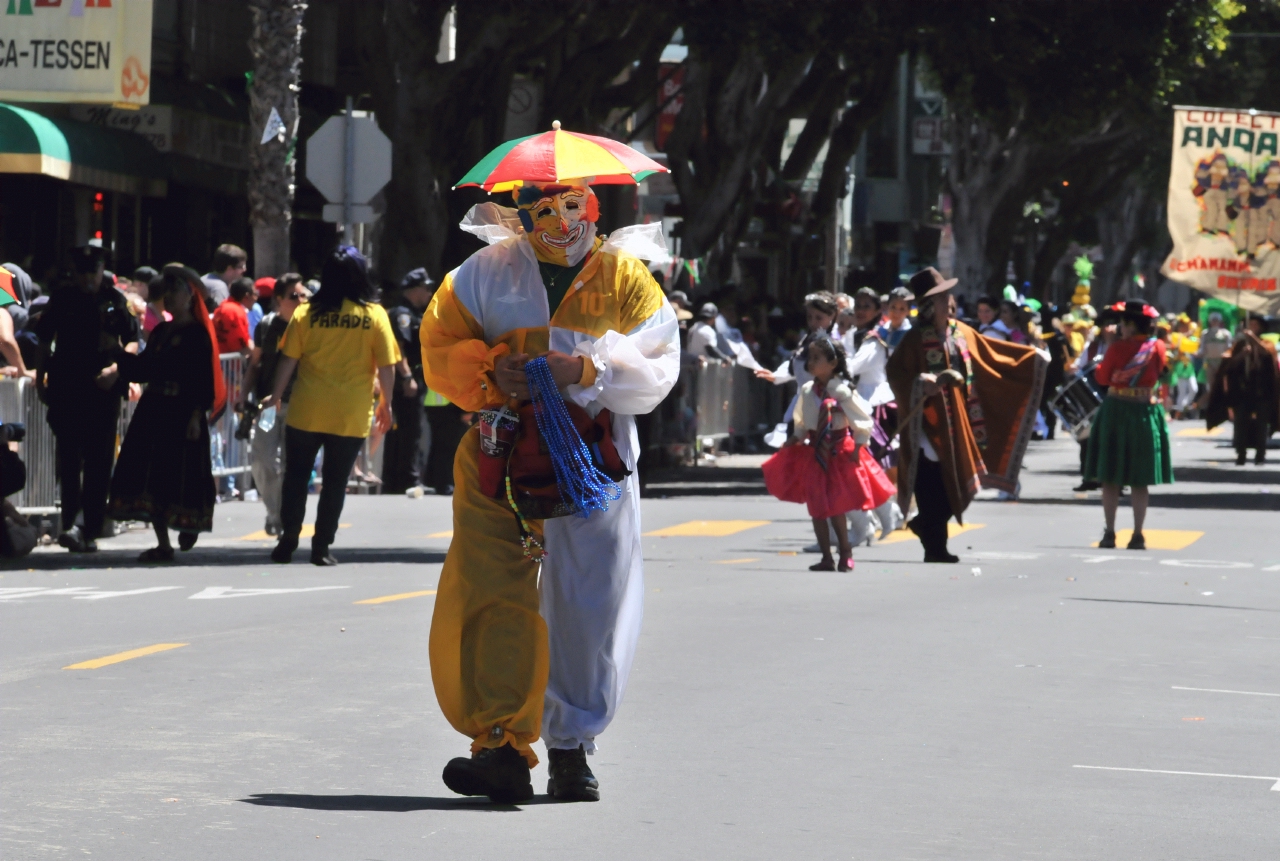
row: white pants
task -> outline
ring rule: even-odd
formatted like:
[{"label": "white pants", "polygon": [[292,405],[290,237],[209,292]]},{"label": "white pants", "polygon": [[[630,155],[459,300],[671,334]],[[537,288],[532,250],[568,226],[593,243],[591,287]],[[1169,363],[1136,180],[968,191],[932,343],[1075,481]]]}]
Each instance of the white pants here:
[{"label": "white pants", "polygon": [[263,431],[255,420],[252,431],[250,451],[250,467],[254,483],[266,508],[266,520],[278,528],[281,526],[281,487],[285,468],[284,431],[288,403],[278,405],[275,423],[269,431]]},{"label": "white pants", "polygon": [[547,625],[549,641],[549,677],[545,698],[542,734],[548,748],[575,749],[581,744],[588,753],[596,751],[595,737],[605,730],[617,712],[631,668],[643,616],[643,566],[638,482],[634,473],[622,482],[623,494],[605,513],[593,512],[589,519],[572,516],[544,520],[547,555],[540,573],[540,612]]}]

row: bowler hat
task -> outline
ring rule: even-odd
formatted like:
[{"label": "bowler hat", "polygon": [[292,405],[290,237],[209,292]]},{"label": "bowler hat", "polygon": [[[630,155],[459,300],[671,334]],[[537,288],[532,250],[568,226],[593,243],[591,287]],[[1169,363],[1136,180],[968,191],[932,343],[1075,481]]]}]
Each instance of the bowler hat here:
[{"label": "bowler hat", "polygon": [[907,285],[918,301],[919,300],[946,292],[953,288],[958,282],[957,278],[945,279],[939,271],[932,267],[928,267],[912,276]]}]

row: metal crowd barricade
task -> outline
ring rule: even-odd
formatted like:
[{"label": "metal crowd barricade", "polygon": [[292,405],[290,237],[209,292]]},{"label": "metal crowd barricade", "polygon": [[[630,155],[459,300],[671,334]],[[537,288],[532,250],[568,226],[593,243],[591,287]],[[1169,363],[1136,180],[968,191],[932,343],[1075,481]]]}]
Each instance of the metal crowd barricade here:
[{"label": "metal crowd barricade", "polygon": [[222,466],[218,466],[217,453],[211,453],[214,465],[212,474],[217,477],[250,472],[249,441],[235,439],[235,433],[239,418],[233,407],[238,402],[245,371],[245,363],[241,353],[224,353],[219,356],[227,392],[227,405],[221,417],[210,428],[212,444],[218,447],[219,441],[215,436],[215,431],[220,437]]},{"label": "metal crowd barricade", "polygon": [[23,441],[17,444],[17,451],[26,466],[26,486],[12,497],[13,504],[25,515],[45,515],[58,513],[58,494],[54,439],[46,420],[46,407],[37,397],[34,382],[25,378],[7,378],[0,381],[0,422],[23,422],[26,428],[26,435]]},{"label": "metal crowd barricade", "polygon": [[662,449],[662,462],[669,465],[692,464],[699,448],[707,448],[725,440],[762,435],[783,419],[782,414],[792,391],[792,386],[777,386],[756,377],[751,369],[685,354],[682,358],[680,377],[671,393],[654,412],[651,420],[650,449]]}]

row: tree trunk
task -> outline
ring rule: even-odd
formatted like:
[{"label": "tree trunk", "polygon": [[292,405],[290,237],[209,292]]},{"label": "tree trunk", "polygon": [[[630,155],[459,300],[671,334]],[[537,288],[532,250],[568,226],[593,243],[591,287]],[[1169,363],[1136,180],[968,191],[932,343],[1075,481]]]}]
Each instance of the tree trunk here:
[{"label": "tree trunk", "polygon": [[1092,297],[1095,305],[1108,304],[1131,295],[1126,283],[1151,204],[1148,188],[1134,175],[1125,178],[1121,192],[1097,211],[1096,220],[1103,258],[1097,269],[1093,284]]},{"label": "tree trunk", "polygon": [[[303,21],[309,0],[248,0],[253,23],[249,46],[254,60],[253,81],[250,90],[250,169],[248,192],[254,247],[252,270],[256,276],[278,277],[290,268],[290,233],[295,186],[296,144]],[[273,107],[284,125],[282,131],[263,144],[259,143],[268,125]]]}]

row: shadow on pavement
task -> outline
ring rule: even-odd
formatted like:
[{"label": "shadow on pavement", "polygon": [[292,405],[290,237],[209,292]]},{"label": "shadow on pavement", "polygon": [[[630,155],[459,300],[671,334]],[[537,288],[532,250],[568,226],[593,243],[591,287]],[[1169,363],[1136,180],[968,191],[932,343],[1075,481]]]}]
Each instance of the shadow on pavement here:
[{"label": "shadow on pavement", "polygon": [[[256,546],[196,548],[186,553],[178,552],[172,563],[142,563],[138,561],[139,548],[110,549],[109,538],[100,542],[100,551],[89,554],[74,554],[59,550],[32,554],[15,560],[6,560],[0,564],[0,570],[49,570],[127,568],[173,569],[261,564],[288,571],[287,566],[277,566],[269,559],[270,549]],[[405,564],[440,564],[445,560],[445,552],[415,548],[345,548],[335,545],[332,551],[342,564],[400,563]],[[293,556],[292,566],[309,565],[309,545],[305,540]]]},{"label": "shadow on pavement", "polygon": [[1264,471],[1251,465],[1244,467],[1233,466],[1220,468],[1200,467],[1174,467],[1175,482],[1196,482],[1238,484],[1280,484],[1280,475],[1271,471]]},{"label": "shadow on pavement", "polygon": [[1147,600],[1074,597],[1067,596],[1066,600],[1090,602],[1136,604],[1167,606],[1188,607],[1241,610],[1263,612],[1280,612],[1280,610],[1269,608],[1263,608],[1196,603],[1155,601]]},{"label": "shadow on pavement", "polygon": [[1149,505],[1152,508],[1209,509],[1273,511],[1280,510],[1280,494],[1272,494],[1253,492],[1230,492],[1226,493],[1151,493]]},{"label": "shadow on pavement", "polygon": [[459,796],[443,797],[390,796],[370,795],[326,795],[271,793],[262,793],[238,800],[253,805],[315,810],[343,811],[408,812],[424,810],[497,812],[516,812],[525,806],[558,803],[548,796],[540,795],[520,804],[501,804]]}]

